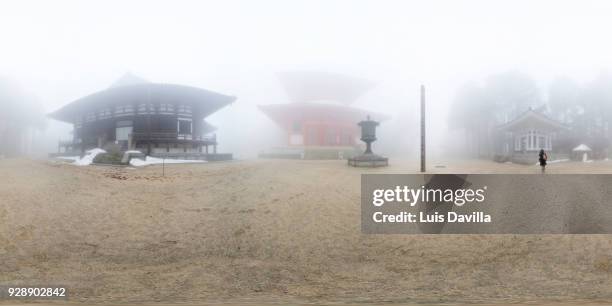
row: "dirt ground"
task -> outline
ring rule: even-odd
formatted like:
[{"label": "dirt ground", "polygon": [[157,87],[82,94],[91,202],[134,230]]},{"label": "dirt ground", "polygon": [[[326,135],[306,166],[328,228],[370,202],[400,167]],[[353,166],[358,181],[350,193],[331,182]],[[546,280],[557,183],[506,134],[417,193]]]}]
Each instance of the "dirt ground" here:
[{"label": "dirt ground", "polygon": [[[402,304],[435,303],[507,303],[545,301],[552,305],[560,301],[575,301],[575,305],[592,302],[612,301],[612,235],[365,235],[360,232],[360,173],[411,173],[418,169],[416,163],[396,162],[387,168],[371,169],[348,168],[344,161],[294,161],[262,160],[167,166],[163,177],[161,166],[138,168],[92,166],[78,167],[59,162],[6,159],[0,162],[0,285],[62,285],[68,288],[71,302],[120,303],[295,303],[395,303]],[[444,173],[539,173],[538,167],[480,161],[431,162],[430,171]],[[612,162],[574,163],[550,164],[548,173],[612,173]]]}]

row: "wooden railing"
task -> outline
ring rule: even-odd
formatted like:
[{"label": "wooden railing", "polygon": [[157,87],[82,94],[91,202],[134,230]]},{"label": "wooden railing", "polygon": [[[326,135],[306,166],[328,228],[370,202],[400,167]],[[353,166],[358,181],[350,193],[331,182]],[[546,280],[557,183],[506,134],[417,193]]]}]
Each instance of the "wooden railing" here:
[{"label": "wooden railing", "polygon": [[198,136],[182,134],[178,134],[177,132],[149,132],[151,133],[143,132],[135,132],[131,134],[133,140],[161,140],[159,141],[168,140],[188,140],[203,141],[216,142],[216,136],[215,134],[208,136],[209,135],[202,136]]},{"label": "wooden railing", "polygon": [[59,142],[59,146],[61,147],[65,147],[77,145],[78,144],[71,140],[65,140],[67,141],[61,140]]}]

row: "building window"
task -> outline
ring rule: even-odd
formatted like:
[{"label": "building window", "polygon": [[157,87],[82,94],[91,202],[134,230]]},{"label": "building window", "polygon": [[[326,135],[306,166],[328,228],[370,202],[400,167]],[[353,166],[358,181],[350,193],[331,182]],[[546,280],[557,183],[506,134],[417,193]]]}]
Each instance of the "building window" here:
[{"label": "building window", "polygon": [[185,119],[179,118],[178,121],[178,134],[181,135],[191,135],[192,133],[192,120],[190,119]]},{"label": "building window", "polygon": [[154,114],[155,112],[155,108],[154,104],[150,103],[142,103],[138,105],[138,114]]},{"label": "building window", "polygon": [[514,146],[515,151],[537,151],[541,149],[547,150],[551,150],[551,134],[536,130],[529,130],[515,137],[515,141]]},{"label": "building window", "polygon": [[174,113],[174,105],[165,103],[163,103],[159,105],[159,110],[158,110],[160,114],[167,113],[165,114],[170,114]]},{"label": "building window", "polygon": [[537,147],[543,148],[547,148],[546,138],[543,136],[538,136],[538,145]]},{"label": "building window", "polygon": [[191,107],[190,105],[186,105],[182,104],[178,106],[178,113],[180,114],[187,115],[191,115],[192,111]]},{"label": "building window", "polygon": [[115,115],[116,117],[121,116],[133,115],[134,109],[135,108],[131,105],[121,105],[115,107]]},{"label": "building window", "polygon": [[108,119],[112,117],[112,112],[110,108],[106,108],[101,110],[98,112],[98,119]]},{"label": "building window", "polygon": [[91,122],[96,121],[96,116],[95,112],[90,112],[86,114],[85,121],[87,122]]},{"label": "building window", "polygon": [[129,126],[125,126],[127,127],[117,127],[116,130],[115,135],[115,139],[118,141],[128,141],[130,136],[131,133],[132,135],[133,127]]}]

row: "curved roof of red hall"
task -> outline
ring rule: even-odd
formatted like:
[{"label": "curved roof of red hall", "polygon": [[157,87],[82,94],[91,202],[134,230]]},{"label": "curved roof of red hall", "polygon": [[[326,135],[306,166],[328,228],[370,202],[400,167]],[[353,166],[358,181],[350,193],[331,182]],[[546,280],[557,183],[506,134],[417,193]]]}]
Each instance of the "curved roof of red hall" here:
[{"label": "curved roof of red hall", "polygon": [[381,121],[387,120],[390,118],[383,114],[348,106],[331,104],[315,103],[288,103],[282,104],[259,105],[260,110],[277,123],[283,122],[288,120],[292,121],[299,120],[328,121],[342,121],[354,123],[365,120],[368,115],[372,120]]},{"label": "curved roof of red hall", "polygon": [[316,71],[288,71],[277,74],[282,85],[289,97],[291,102],[302,103],[320,101],[333,101],[341,104],[348,105],[352,103],[358,98],[375,86],[375,83],[365,79],[347,76],[340,74]]},{"label": "curved roof of red hall", "polygon": [[172,104],[181,103],[191,104],[194,109],[199,109],[205,117],[213,113],[221,108],[234,102],[236,97],[225,95],[196,87],[173,84],[152,83],[140,78],[136,78],[124,75],[109,88],[86,96],[76,100],[66,105],[49,115],[50,117],[61,121],[70,122],[74,122],[77,115],[104,107],[129,103],[168,103]]}]

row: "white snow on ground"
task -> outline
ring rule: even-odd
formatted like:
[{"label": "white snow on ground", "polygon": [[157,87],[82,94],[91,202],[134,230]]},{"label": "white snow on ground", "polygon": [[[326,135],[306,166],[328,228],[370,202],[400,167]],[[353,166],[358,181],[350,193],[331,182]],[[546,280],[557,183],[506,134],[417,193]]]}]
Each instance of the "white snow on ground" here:
[{"label": "white snow on ground", "polygon": [[547,161],[547,163],[554,163],[567,162],[570,160],[568,159],[556,159],[558,160]]},{"label": "white snow on ground", "polygon": [[142,152],[135,150],[128,150],[130,151],[126,151],[125,153],[136,154],[142,154]]},{"label": "white snow on ground", "polygon": [[[129,163],[133,166],[138,167],[157,164],[161,164],[164,163],[164,160],[160,158],[150,157],[151,156],[146,156],[145,160],[140,159],[136,158],[132,158]],[[203,163],[207,161],[199,160],[187,160],[169,159],[165,159],[165,163],[167,164],[171,164],[194,163]]]},{"label": "white snow on ground", "polygon": [[102,149],[98,148],[97,148],[90,150],[86,151],[86,154],[81,158],[75,160],[74,165],[82,166],[86,166],[91,164],[97,155],[102,153],[106,153],[106,151]]},{"label": "white snow on ground", "polygon": [[[564,162],[568,162],[570,160],[568,159],[556,159],[558,160],[547,161],[547,164],[551,164]],[[534,164],[537,166],[540,166],[540,163],[538,162]]]},{"label": "white snow on ground", "polygon": [[61,156],[56,158],[68,161],[73,161],[72,165],[85,166],[90,165],[93,161],[96,156],[101,153],[106,153],[106,151],[102,149],[98,148],[86,151],[86,153],[82,159],[78,156]]},{"label": "white snow on ground", "polygon": [[[146,156],[144,160],[137,158],[132,158],[130,161],[130,165],[135,167],[139,167],[164,163],[169,164],[198,163],[203,163],[208,161],[200,160],[190,160],[168,159],[162,160],[164,159]],[[102,149],[96,148],[97,149],[88,150],[83,158],[81,158],[78,156],[71,156],[57,157],[57,158],[69,161],[73,161],[72,165],[84,166],[91,165],[93,161],[97,155],[102,153],[106,153],[106,151]],[[125,153],[142,153],[139,151],[132,150]],[[126,168],[129,169],[135,169],[133,168]]]},{"label": "white snow on ground", "polygon": [[80,157],[78,156],[59,156],[55,158],[59,159],[72,161],[76,161],[80,159]]}]

